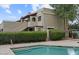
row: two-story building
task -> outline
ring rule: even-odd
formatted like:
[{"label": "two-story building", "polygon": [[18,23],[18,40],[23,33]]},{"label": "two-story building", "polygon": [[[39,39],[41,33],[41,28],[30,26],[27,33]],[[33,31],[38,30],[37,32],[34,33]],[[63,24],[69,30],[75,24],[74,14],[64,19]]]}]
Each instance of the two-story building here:
[{"label": "two-story building", "polygon": [[[9,23],[8,22],[7,23],[5,22],[5,23],[3,23],[3,32],[9,31],[8,32],[24,31],[23,30],[26,30],[26,31],[45,31],[46,29],[60,29],[60,30],[64,30],[64,20],[60,19],[59,17],[57,17],[52,9],[48,9],[48,8],[43,8],[39,10],[37,12],[34,12],[34,13],[30,13],[20,18],[20,20],[17,21],[17,22],[11,23],[9,22]],[[6,28],[7,28],[7,29]],[[6,29],[6,30],[5,29]],[[5,31],[4,31],[5,30]]]},{"label": "two-story building", "polygon": [[28,24],[26,29],[32,31],[32,30],[35,31],[43,30],[50,29],[57,29],[64,30],[64,21],[56,16],[54,13],[52,9],[42,8],[44,9],[41,9],[34,13],[30,13],[27,15],[23,17],[21,17],[20,22],[27,22]]}]

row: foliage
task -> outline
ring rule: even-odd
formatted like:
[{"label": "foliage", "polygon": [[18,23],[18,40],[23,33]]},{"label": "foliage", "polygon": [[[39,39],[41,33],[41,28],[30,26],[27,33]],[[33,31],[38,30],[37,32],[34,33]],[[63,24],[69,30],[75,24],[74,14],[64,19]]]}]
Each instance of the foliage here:
[{"label": "foliage", "polygon": [[79,24],[72,24],[74,25],[69,25],[69,29],[79,29]]},{"label": "foliage", "polygon": [[50,30],[50,40],[60,40],[64,38],[65,37],[65,33],[63,31],[57,30]]},{"label": "foliage", "polygon": [[46,39],[46,32],[19,32],[13,33],[9,32],[11,33],[8,32],[4,33],[0,33],[0,44],[10,44],[12,39],[13,43],[21,43],[32,42],[36,42],[45,41]]},{"label": "foliage", "polygon": [[72,20],[73,21],[77,14],[78,5],[76,4],[51,4],[49,5],[53,7],[56,14],[58,16],[63,19],[70,20]]}]

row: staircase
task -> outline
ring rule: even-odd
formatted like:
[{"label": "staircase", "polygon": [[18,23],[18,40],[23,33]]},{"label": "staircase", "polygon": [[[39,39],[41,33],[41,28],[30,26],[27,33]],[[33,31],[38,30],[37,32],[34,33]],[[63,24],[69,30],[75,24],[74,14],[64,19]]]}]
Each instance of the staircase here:
[{"label": "staircase", "polygon": [[25,29],[25,27],[26,29],[28,25],[27,22],[6,22],[4,23],[3,24],[3,32],[19,32]]}]

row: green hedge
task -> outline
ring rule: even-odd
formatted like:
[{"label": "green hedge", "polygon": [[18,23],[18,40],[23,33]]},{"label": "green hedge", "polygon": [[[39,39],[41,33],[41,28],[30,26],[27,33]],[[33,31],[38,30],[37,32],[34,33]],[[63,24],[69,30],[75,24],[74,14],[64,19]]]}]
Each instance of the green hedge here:
[{"label": "green hedge", "polygon": [[50,40],[60,40],[64,38],[65,36],[65,32],[63,31],[58,30],[54,29],[56,30],[50,30],[49,36],[50,38]]},{"label": "green hedge", "polygon": [[10,44],[11,39],[13,42],[14,43],[20,43],[33,42],[45,41],[46,39],[46,32],[17,32],[13,33],[9,32],[11,33],[8,32],[4,33],[0,33],[0,44]]}]

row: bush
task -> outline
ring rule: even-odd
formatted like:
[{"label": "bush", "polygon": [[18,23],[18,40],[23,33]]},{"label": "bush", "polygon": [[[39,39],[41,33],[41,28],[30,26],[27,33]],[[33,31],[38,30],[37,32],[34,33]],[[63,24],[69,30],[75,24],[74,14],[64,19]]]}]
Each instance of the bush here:
[{"label": "bush", "polygon": [[0,33],[0,44],[10,44],[10,39],[14,39],[12,38],[13,36],[13,34],[11,33]]},{"label": "bush", "polygon": [[49,36],[50,38],[50,40],[60,40],[64,38],[65,36],[65,32],[64,31],[56,30],[50,30]]},{"label": "bush", "polygon": [[76,33],[72,33],[72,35],[74,39],[78,39],[78,34]]},{"label": "bush", "polygon": [[7,33],[0,33],[0,44],[10,44],[11,39],[13,42],[14,43],[21,43],[32,42],[36,42],[45,41],[46,39],[46,32],[17,32],[13,33],[9,32],[11,33],[7,32],[9,33],[5,32]]}]

